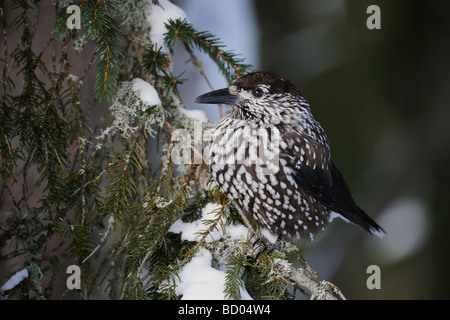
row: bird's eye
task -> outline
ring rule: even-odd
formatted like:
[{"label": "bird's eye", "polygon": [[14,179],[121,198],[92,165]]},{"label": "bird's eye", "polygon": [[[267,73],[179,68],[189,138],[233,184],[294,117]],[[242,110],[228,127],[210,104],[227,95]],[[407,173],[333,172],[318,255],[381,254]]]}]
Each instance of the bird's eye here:
[{"label": "bird's eye", "polygon": [[257,98],[261,98],[264,94],[263,90],[259,88],[256,88],[252,90],[252,92],[253,96]]}]

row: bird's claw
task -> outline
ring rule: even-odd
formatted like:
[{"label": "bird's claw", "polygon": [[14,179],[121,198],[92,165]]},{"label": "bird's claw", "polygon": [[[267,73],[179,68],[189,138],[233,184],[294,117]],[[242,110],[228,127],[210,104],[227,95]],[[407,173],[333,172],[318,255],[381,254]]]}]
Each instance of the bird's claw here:
[{"label": "bird's claw", "polygon": [[[254,241],[252,245],[256,254],[255,259],[259,259],[258,258],[264,251],[268,254],[272,253],[274,251],[280,251],[281,245],[281,237],[278,237],[275,243],[272,243],[269,241],[263,236],[258,236],[256,240]],[[259,243],[260,245],[255,248],[256,244],[257,246]]]}]

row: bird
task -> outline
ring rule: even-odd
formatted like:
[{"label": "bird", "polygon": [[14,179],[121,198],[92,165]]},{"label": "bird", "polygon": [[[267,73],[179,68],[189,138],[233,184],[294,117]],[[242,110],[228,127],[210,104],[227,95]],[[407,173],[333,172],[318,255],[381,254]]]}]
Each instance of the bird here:
[{"label": "bird", "polygon": [[229,87],[212,91],[199,96],[193,101],[204,104],[225,104],[229,106],[229,111],[220,121],[214,130],[207,155],[212,177],[224,194],[235,202],[279,239],[312,240],[336,217],[340,217],[347,221],[359,226],[371,236],[383,236],[386,232],[370,216],[357,205],[342,175],[332,160],[328,138],[320,123],[314,119],[309,104],[295,83],[274,73],[265,71],[255,71],[240,77]]}]

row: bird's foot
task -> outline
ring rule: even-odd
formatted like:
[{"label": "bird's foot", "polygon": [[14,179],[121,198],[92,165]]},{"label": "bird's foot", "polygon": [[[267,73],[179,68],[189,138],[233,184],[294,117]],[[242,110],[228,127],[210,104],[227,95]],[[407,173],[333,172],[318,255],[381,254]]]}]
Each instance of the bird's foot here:
[{"label": "bird's foot", "polygon": [[252,245],[256,254],[255,258],[258,259],[258,257],[264,252],[265,252],[270,255],[273,251],[277,251],[280,252],[282,248],[282,238],[278,237],[275,243],[273,243],[267,240],[268,239],[261,235],[257,237],[257,238],[253,243]]}]

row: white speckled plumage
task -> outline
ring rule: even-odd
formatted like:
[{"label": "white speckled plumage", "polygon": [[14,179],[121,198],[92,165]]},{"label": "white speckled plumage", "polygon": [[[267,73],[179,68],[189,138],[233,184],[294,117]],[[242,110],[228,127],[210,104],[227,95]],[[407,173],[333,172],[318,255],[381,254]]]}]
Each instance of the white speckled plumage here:
[{"label": "white speckled plumage", "polygon": [[332,162],[327,136],[321,126],[313,117],[308,103],[299,90],[291,81],[267,72],[255,72],[247,75],[237,80],[235,84],[226,89],[215,91],[201,96],[196,100],[201,103],[228,103],[231,109],[218,125],[213,135],[209,151],[209,160],[213,178],[218,182],[221,190],[230,198],[235,200],[275,235],[291,238],[313,239],[315,234],[325,229],[330,219],[330,212],[336,211],[347,219],[358,224],[370,233],[375,233],[383,230],[355,204],[341,175]]}]

